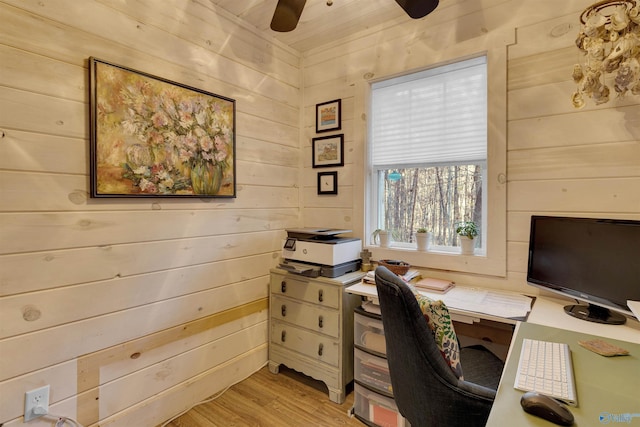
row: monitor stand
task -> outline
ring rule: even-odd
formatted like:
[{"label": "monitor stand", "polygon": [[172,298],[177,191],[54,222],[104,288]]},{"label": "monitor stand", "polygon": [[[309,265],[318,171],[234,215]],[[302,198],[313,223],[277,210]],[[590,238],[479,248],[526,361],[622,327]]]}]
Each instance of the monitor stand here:
[{"label": "monitor stand", "polygon": [[623,315],[612,311],[606,308],[590,304],[588,305],[570,305],[564,306],[564,311],[568,314],[579,319],[603,324],[620,325],[626,323],[626,317]]}]

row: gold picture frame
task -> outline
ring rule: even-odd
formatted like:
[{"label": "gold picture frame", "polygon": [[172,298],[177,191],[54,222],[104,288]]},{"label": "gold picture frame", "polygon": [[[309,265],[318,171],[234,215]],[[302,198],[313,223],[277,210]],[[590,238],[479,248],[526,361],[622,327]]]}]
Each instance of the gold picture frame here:
[{"label": "gold picture frame", "polygon": [[195,197],[199,198],[218,197],[236,198],[235,139],[235,100],[91,57],[89,61],[90,79],[90,182],[92,197]]}]

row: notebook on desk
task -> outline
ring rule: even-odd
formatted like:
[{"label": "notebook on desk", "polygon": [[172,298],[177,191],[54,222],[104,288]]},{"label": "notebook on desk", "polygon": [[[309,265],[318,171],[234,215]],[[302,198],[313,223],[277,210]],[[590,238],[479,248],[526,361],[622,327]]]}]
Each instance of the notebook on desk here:
[{"label": "notebook on desk", "polygon": [[455,286],[454,282],[446,280],[430,278],[425,278],[421,279],[414,283],[414,285],[416,288],[428,291],[444,293],[448,291]]}]

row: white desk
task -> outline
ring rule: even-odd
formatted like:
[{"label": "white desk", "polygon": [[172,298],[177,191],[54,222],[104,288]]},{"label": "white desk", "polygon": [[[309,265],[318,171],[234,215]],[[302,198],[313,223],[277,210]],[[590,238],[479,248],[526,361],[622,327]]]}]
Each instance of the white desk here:
[{"label": "white desk", "polygon": [[[491,351],[502,360],[506,359],[514,328],[517,322],[526,318],[527,311],[531,306],[531,300],[518,293],[498,290],[491,290],[461,286],[457,286],[446,293],[428,292],[420,290],[421,293],[433,299],[442,299],[447,305],[451,318],[454,322],[457,336],[463,346],[481,344]],[[362,296],[377,304],[377,292],[375,284],[363,283],[357,283],[347,288],[346,292]],[[515,313],[510,307],[514,298],[516,302],[516,306],[520,305],[519,316],[515,318],[494,314],[494,310],[486,310],[490,305],[496,307],[495,313]],[[478,301],[485,301],[487,304],[479,304]],[[526,309],[522,309],[522,305],[526,305]],[[480,311],[469,310],[475,308]]]},{"label": "white desk", "polygon": [[540,295],[537,299],[527,319],[527,323],[533,323],[583,333],[619,340],[635,343],[640,343],[640,323],[636,320],[628,318],[624,325],[605,325],[578,319],[569,315],[564,312],[563,307],[569,304],[574,304],[575,300],[559,299]]},{"label": "white desk", "polygon": [[[452,319],[457,322],[456,331],[467,337],[478,338],[486,342],[485,336],[489,331],[488,338],[497,345],[486,345],[495,353],[504,360],[509,349],[510,339],[504,332],[495,331],[496,325],[500,330],[500,324],[514,326],[520,320],[526,320],[526,322],[609,338],[634,343],[640,343],[640,322],[634,319],[628,319],[624,325],[605,325],[578,319],[565,313],[563,309],[564,305],[576,303],[572,300],[538,295],[526,319],[517,319],[464,310],[447,303]],[[347,288],[346,292],[362,296],[374,301],[378,299],[375,284],[358,283]],[[518,293],[498,290],[490,290],[498,295],[516,295]],[[424,293],[429,296],[436,299],[440,297],[445,300],[447,294]],[[480,324],[489,322],[493,331],[483,330]],[[474,326],[463,327],[467,324]]]},{"label": "white desk", "polygon": [[[572,300],[538,295],[526,319],[527,322],[610,338],[635,343],[640,343],[640,322],[629,318],[624,325],[607,325],[581,320],[566,314],[562,307],[576,302]],[[449,310],[453,320],[469,324],[477,323],[481,320],[487,320],[514,325],[520,320],[526,320],[505,317],[461,309],[448,303]],[[371,300],[377,300],[377,293],[375,285],[360,282],[347,288],[347,292],[365,297]],[[446,302],[447,294],[430,293],[420,291],[431,298],[438,299],[442,298]],[[498,290],[490,290],[497,295],[516,295],[518,293]],[[480,288],[466,288],[471,289],[482,289]]]},{"label": "white desk", "polygon": [[[517,321],[526,319],[526,310],[520,311],[518,316],[504,316],[499,313],[507,314],[511,311],[508,306],[510,297],[520,299],[523,297],[520,293],[489,289],[457,286],[446,293],[428,292],[420,289],[419,292],[433,299],[441,299],[447,304],[452,320],[463,323],[470,324],[477,323],[481,320],[486,320],[515,325]],[[345,290],[350,293],[363,296],[370,300],[377,302],[377,291],[374,284],[364,283],[356,283]],[[476,300],[485,296],[484,293],[489,293],[488,298],[493,301],[498,300],[495,312],[491,310],[483,311],[486,307],[482,307]],[[531,299],[524,298],[527,302],[529,308],[531,305]],[[479,310],[471,309],[475,307]]]}]

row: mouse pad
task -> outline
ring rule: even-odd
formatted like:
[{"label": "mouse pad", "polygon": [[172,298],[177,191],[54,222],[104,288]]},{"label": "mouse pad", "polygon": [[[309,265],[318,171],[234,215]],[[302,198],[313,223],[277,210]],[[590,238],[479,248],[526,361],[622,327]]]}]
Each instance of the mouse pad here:
[{"label": "mouse pad", "polygon": [[629,354],[628,350],[622,348],[606,342],[602,340],[596,339],[597,340],[583,341],[577,341],[580,345],[589,350],[598,354],[609,357],[614,356],[628,355]]}]

